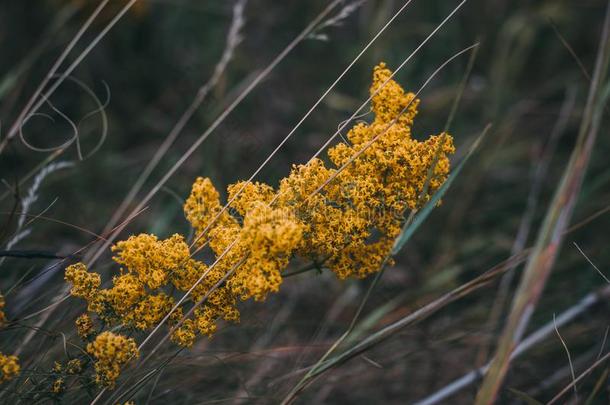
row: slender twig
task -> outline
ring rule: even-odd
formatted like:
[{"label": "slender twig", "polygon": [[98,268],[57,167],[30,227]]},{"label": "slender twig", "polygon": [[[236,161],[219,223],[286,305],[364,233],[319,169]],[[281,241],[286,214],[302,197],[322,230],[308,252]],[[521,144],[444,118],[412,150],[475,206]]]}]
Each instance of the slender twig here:
[{"label": "slender twig", "polygon": [[554,397],[545,405],[551,405],[558,402],[561,397],[571,389],[573,385],[574,385],[584,378],[589,374],[596,368],[605,362],[610,359],[610,351],[608,353],[598,360],[569,384],[565,387]]},{"label": "slender twig", "polygon": [[[561,335],[559,331],[558,326],[556,323],[556,318],[554,313],[553,316],[553,323],[554,329],[557,335],[560,340],[563,347],[566,353],[568,359],[568,363],[573,381],[575,380],[575,375],[574,368],[570,352],[565,341]],[[576,401],[578,402],[578,393],[576,384],[575,383],[573,387],[574,389],[574,393]]]},{"label": "slender twig", "polygon": [[584,252],[576,242],[572,242],[577,249],[587,261],[598,273],[606,282],[610,284],[610,280],[605,275],[592,261]]}]

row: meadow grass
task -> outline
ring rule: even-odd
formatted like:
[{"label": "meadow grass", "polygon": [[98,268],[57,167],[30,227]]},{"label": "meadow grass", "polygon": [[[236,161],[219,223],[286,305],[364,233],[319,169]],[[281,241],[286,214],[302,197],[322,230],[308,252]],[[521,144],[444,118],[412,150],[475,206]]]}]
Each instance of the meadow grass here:
[{"label": "meadow grass", "polygon": [[603,403],[608,400],[608,274],[605,270],[609,171],[605,164],[608,81],[608,10],[604,1],[576,5],[565,2],[441,2],[335,1],[287,5],[251,0],[212,4],[136,0],[88,2],[48,0],[35,7],[7,6],[0,16],[15,22],[41,20],[48,28],[26,30],[10,22],[2,31],[24,42],[18,51],[0,37],[9,57],[0,70],[0,112],[6,131],[0,135],[0,167],[6,191],[0,195],[4,218],[0,238],[0,400],[32,403],[419,403]]}]

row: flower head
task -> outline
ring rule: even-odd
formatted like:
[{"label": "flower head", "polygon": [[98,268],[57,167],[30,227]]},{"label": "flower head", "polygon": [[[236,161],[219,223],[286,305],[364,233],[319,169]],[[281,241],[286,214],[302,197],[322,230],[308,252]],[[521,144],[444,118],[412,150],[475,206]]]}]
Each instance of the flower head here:
[{"label": "flower head", "polygon": [[65,279],[73,284],[72,288],[70,292],[73,296],[88,299],[94,296],[101,284],[101,278],[99,274],[88,272],[85,264],[81,263],[76,263],[76,264],[68,266],[65,271]]},{"label": "flower head", "polygon": [[155,289],[166,283],[170,273],[179,267],[189,259],[190,254],[188,246],[181,235],[176,234],[165,240],[159,240],[156,236],[148,234],[142,234],[135,236],[131,236],[128,240],[119,242],[111,249],[118,254],[113,258],[117,263],[123,265],[128,269],[130,274],[137,276],[138,280],[150,288]]},{"label": "flower head", "polygon": [[11,380],[17,376],[20,371],[20,366],[18,361],[18,357],[11,355],[5,355],[2,353],[0,353],[0,384]]},{"label": "flower head", "polygon": [[51,388],[51,392],[54,394],[58,394],[62,393],[65,389],[65,382],[63,378],[57,378],[53,383]]},{"label": "flower head", "polygon": [[95,340],[87,345],[87,352],[95,358],[96,383],[109,388],[113,388],[118,377],[121,371],[128,362],[139,355],[139,353],[134,339],[129,338],[106,331],[98,335]]},{"label": "flower head", "polygon": [[83,339],[86,340],[90,338],[95,332],[93,322],[89,315],[86,313],[81,315],[77,318],[75,322],[77,330],[77,334]]}]

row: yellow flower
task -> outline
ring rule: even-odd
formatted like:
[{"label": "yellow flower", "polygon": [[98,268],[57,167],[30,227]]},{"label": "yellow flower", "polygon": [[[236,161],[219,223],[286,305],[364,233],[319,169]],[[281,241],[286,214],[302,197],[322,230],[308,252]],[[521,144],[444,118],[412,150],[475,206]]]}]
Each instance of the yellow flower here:
[{"label": "yellow flower", "polygon": [[170,339],[175,343],[180,346],[189,348],[192,347],[196,337],[194,323],[192,319],[187,319],[181,326],[174,331]]},{"label": "yellow flower", "polygon": [[131,311],[132,307],[138,303],[146,294],[145,290],[143,285],[137,277],[131,274],[125,274],[113,277],[113,287],[105,291],[105,299],[111,306],[118,315],[122,316]]},{"label": "yellow flower", "polygon": [[99,274],[95,273],[89,273],[84,263],[77,263],[66,268],[65,273],[65,279],[73,284],[71,291],[72,296],[88,299],[94,296],[101,284],[101,278]]},{"label": "yellow flower", "polygon": [[[373,82],[370,91],[372,98],[371,102],[373,111],[375,115],[375,123],[388,123],[396,119],[399,126],[403,127],[410,127],[417,113],[417,108],[419,104],[419,100],[415,98],[415,94],[411,93],[406,93],[403,89],[397,82],[390,78],[393,73],[387,68],[385,63],[382,62],[374,68],[373,77]],[[401,114],[404,109],[406,110]]]},{"label": "yellow flower", "polygon": [[95,333],[92,319],[90,317],[87,313],[81,315],[77,318],[75,323],[77,330],[77,334],[84,340],[88,339]]},{"label": "yellow flower", "polygon": [[246,215],[253,205],[261,202],[268,203],[273,199],[275,193],[272,187],[263,183],[255,182],[238,182],[228,186],[228,201],[232,201],[230,206],[233,208],[242,216]]},{"label": "yellow flower", "polygon": [[113,388],[118,377],[121,371],[128,362],[134,358],[138,357],[139,353],[134,339],[129,338],[106,331],[98,335],[95,340],[87,345],[87,352],[95,358],[96,381],[99,385],[110,388]]},{"label": "yellow flower", "polygon": [[18,362],[18,357],[11,355],[5,355],[2,353],[0,353],[0,384],[11,380],[19,374],[20,370],[20,366]]},{"label": "yellow flower", "polygon": [[[187,219],[196,231],[198,237],[198,244],[204,243],[205,239],[204,230],[207,234],[207,227],[222,209],[219,198],[219,194],[209,178],[198,177],[192,187],[192,190],[184,205],[184,212]],[[217,225],[228,225],[235,221],[226,210],[215,221]]]},{"label": "yellow flower", "polygon": [[64,391],[65,389],[65,383],[63,378],[59,378],[54,381],[51,389],[52,393],[57,394],[58,394]]},{"label": "yellow flower", "polygon": [[241,229],[239,247],[236,249],[244,251],[243,258],[249,252],[246,261],[236,269],[235,274],[227,281],[227,285],[235,295],[240,296],[243,301],[252,297],[256,300],[264,300],[269,292],[277,292],[282,281],[281,271],[285,269],[293,252],[301,241],[304,227],[296,218],[293,210],[286,208],[275,209],[270,207],[264,202],[251,203],[250,210],[245,214],[243,228]]},{"label": "yellow flower", "polygon": [[184,242],[184,238],[180,235],[176,234],[165,240],[159,241],[156,236],[147,234],[142,234],[135,236],[131,236],[128,240],[119,242],[112,248],[113,252],[119,252],[113,259],[119,264],[126,266],[130,273],[136,275],[141,283],[146,284],[150,289],[155,289],[166,283],[168,278],[169,273],[182,266],[184,262],[188,260],[190,256],[188,245]]},{"label": "yellow flower", "polygon": [[69,360],[66,366],[66,370],[68,374],[73,375],[81,373],[81,372],[83,368],[82,362],[78,359],[71,359],[73,360]]},{"label": "yellow flower", "polygon": [[[420,141],[413,138],[411,128],[419,102],[413,93],[406,93],[398,83],[390,79],[391,71],[382,63],[374,69],[373,83],[370,89],[374,119],[371,124],[358,123],[346,134],[350,144],[340,143],[328,151],[328,157],[337,168],[326,168],[321,160],[315,159],[305,165],[294,167],[289,177],[281,181],[278,203],[294,206],[297,216],[307,226],[297,253],[306,258],[322,261],[342,279],[351,276],[362,278],[379,270],[402,226],[405,211],[419,209],[438,189],[446,180],[449,170],[449,155],[455,152],[451,136],[445,133]],[[311,195],[324,185],[317,194]]]},{"label": "yellow flower", "polygon": [[163,319],[172,308],[174,303],[174,299],[164,293],[161,293],[157,295],[150,295],[145,298],[136,305],[135,308],[124,317],[124,321],[131,322],[137,329],[146,330],[153,327]]},{"label": "yellow flower", "polygon": [[[412,127],[420,101],[391,78],[392,73],[383,62],[375,67],[370,91],[373,120],[369,123],[357,123],[347,132],[347,141],[330,147],[325,160],[315,158],[305,164],[293,166],[288,176],[280,180],[278,188],[259,182],[238,182],[227,186],[228,210],[223,211],[220,195],[209,178],[197,178],[184,205],[185,216],[195,230],[197,251],[191,252],[183,236],[176,234],[164,240],[148,234],[137,235],[113,245],[114,261],[122,267],[109,288],[100,290],[100,275],[87,272],[83,263],[66,268],[66,279],[73,283],[72,294],[87,300],[88,308],[107,324],[118,324],[142,330],[154,328],[169,312],[174,304],[173,291],[190,292],[185,308],[197,305],[193,313],[172,333],[171,340],[180,346],[191,347],[199,334],[211,337],[216,333],[219,321],[240,322],[237,300],[265,300],[269,293],[278,291],[283,280],[282,274],[294,256],[328,267],[340,279],[351,277],[364,278],[393,262],[389,256],[395,239],[403,228],[406,211],[420,209],[446,181],[450,168],[449,155],[454,154],[453,138],[445,132],[420,141],[412,135]],[[120,370],[117,362],[96,361],[99,383],[112,386]],[[204,254],[214,255],[214,265],[209,265],[191,256],[205,248]],[[90,336],[92,327],[84,317],[76,326],[82,336]],[[179,307],[169,318],[169,325],[176,325],[183,317],[183,308]],[[101,336],[105,336],[99,344],[119,339],[100,334],[87,350],[97,352],[96,343]]]}]

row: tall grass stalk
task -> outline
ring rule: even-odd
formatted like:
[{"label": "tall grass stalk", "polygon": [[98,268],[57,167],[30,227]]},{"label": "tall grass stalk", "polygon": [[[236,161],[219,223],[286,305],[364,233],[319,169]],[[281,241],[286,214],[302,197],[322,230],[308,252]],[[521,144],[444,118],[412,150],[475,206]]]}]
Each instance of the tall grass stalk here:
[{"label": "tall grass stalk", "polygon": [[496,353],[476,398],[476,405],[490,404],[495,401],[509,366],[512,353],[523,335],[540,297],[561,246],[564,232],[567,228],[575,205],[598,132],[603,109],[607,94],[604,94],[610,48],[609,34],[610,26],[610,3],[609,3],[601,37],[596,65],[577,141],[559,187],[547,212],[544,223],[538,235],[534,249],[527,264],[514,298],[512,308],[503,332],[499,340]]}]

